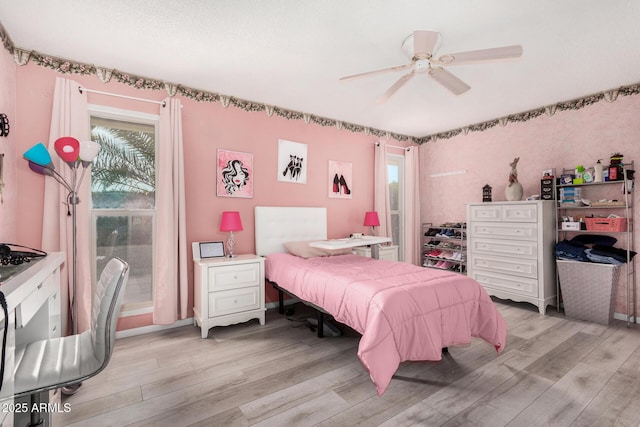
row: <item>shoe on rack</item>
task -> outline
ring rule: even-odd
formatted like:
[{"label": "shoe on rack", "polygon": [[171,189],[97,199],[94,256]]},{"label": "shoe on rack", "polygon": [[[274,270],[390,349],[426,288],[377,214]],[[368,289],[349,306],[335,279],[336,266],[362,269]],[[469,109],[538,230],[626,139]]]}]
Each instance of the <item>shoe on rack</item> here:
[{"label": "shoe on rack", "polygon": [[440,266],[439,268],[445,269],[449,269],[453,264],[447,261],[444,261]]}]

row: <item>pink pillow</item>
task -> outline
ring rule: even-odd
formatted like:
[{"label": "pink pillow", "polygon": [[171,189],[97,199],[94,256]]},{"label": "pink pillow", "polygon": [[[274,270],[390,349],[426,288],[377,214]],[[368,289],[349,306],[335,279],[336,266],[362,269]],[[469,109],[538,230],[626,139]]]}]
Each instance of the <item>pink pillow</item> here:
[{"label": "pink pillow", "polygon": [[310,241],[296,241],[292,242],[286,242],[284,245],[288,252],[293,255],[305,258],[329,256],[337,255],[350,254],[352,253],[351,248],[333,249],[327,249],[317,248],[309,246]]}]

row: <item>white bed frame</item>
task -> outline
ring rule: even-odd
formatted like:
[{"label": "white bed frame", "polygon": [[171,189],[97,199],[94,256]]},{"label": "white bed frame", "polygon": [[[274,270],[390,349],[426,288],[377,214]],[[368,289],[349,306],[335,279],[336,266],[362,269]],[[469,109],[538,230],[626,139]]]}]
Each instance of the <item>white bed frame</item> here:
[{"label": "white bed frame", "polygon": [[284,243],[291,241],[327,240],[327,213],[326,208],[320,207],[275,207],[255,206],[255,242],[257,255],[264,256],[276,252],[285,252]]}]

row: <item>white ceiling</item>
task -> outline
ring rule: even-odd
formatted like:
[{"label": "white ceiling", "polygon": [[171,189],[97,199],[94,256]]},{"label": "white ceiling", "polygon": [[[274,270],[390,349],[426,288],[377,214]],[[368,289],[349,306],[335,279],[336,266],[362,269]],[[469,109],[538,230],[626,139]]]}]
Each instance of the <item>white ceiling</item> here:
[{"label": "white ceiling", "polygon": [[[15,47],[247,100],[410,136],[421,137],[640,82],[640,0],[293,0],[19,0],[0,0],[0,19]],[[523,56],[516,60],[450,67],[450,71],[471,86],[471,90],[457,97],[426,76],[416,76],[382,106],[375,102],[404,72],[389,73],[350,81],[337,80],[342,76],[408,63],[401,49],[402,41],[416,29],[435,29],[443,34],[439,54],[516,44],[523,46]]]}]

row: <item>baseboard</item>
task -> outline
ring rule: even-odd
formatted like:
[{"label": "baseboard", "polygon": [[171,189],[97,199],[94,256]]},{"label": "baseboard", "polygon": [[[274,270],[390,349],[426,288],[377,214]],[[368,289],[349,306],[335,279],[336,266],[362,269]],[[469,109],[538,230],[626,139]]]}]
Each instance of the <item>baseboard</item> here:
[{"label": "baseboard", "polygon": [[[627,315],[623,313],[620,313],[614,312],[613,318],[619,320],[627,321]],[[629,318],[629,322],[632,323],[636,323],[636,320],[634,316],[630,316]]]},{"label": "baseboard", "polygon": [[[189,325],[193,325],[194,319],[191,317],[189,318],[177,321],[169,325],[152,325],[129,329],[116,332],[116,339],[124,338],[128,337],[141,335],[149,333],[185,326]],[[266,309],[278,308],[279,304],[277,301],[264,304]],[[300,300],[294,299],[288,299],[284,301],[284,306],[296,304]]]},{"label": "baseboard", "polygon": [[116,339],[146,334],[148,333],[160,331],[189,325],[193,325],[194,319],[192,317],[177,321],[172,324],[168,325],[152,325],[129,329],[121,331],[116,331]]}]

